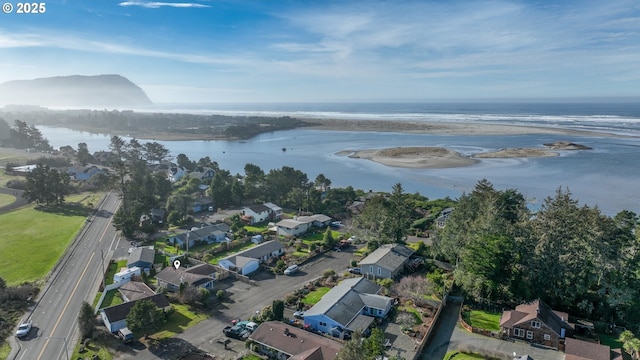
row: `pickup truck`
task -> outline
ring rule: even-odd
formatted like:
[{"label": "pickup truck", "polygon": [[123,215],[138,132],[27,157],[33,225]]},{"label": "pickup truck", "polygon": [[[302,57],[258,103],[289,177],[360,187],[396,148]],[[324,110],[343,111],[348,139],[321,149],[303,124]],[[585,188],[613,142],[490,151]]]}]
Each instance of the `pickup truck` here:
[{"label": "pickup truck", "polygon": [[250,334],[250,330],[249,332],[244,326],[234,325],[236,326],[227,326],[223,329],[223,333],[228,337],[240,340],[246,340]]}]

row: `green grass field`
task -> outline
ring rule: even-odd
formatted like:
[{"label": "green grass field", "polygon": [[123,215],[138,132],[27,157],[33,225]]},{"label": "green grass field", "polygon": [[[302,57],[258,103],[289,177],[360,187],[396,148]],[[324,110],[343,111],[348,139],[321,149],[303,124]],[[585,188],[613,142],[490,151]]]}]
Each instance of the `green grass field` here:
[{"label": "green grass field", "polygon": [[478,328],[493,331],[500,331],[500,325],[499,325],[501,314],[497,313],[491,313],[479,310],[473,310],[464,313],[464,318],[467,323],[475,328]]},{"label": "green grass field", "polygon": [[3,256],[4,262],[0,270],[0,277],[4,278],[9,286],[21,283],[40,280],[48,273],[80,229],[86,217],[73,211],[63,215],[50,212],[37,211],[32,205],[11,212],[0,215],[0,231],[2,238],[0,245],[0,252]]},{"label": "green grass field", "polygon": [[302,301],[305,304],[310,305],[314,305],[331,289],[328,287],[320,287],[305,296]]},{"label": "green grass field", "polygon": [[9,345],[8,341],[1,346],[0,347],[0,359],[7,359],[7,358],[9,355],[11,349]]},{"label": "green grass field", "polygon": [[113,289],[109,291],[108,291],[101,305],[101,308],[104,308],[121,304],[124,302],[118,290],[119,289]]},{"label": "green grass field", "polygon": [[109,285],[113,283],[113,278],[116,273],[120,271],[121,268],[126,267],[127,262],[126,258],[125,260],[120,260],[117,262],[111,262],[109,263],[105,277],[105,285]]},{"label": "green grass field", "polygon": [[3,207],[12,203],[16,200],[16,197],[11,195],[5,194],[0,194],[0,207]]},{"label": "green grass field", "polygon": [[164,338],[172,337],[190,327],[195,325],[208,317],[203,313],[191,311],[187,305],[179,304],[172,304],[174,311],[170,316],[167,322],[163,327],[162,330],[150,336],[157,340]]},{"label": "green grass field", "polygon": [[469,354],[456,351],[450,351],[445,355],[444,359],[447,360],[471,360],[484,359],[486,358],[482,356],[477,354]]},{"label": "green grass field", "polygon": [[606,345],[608,345],[611,349],[615,349],[622,348],[623,344],[623,343],[619,341],[617,336],[610,335],[606,334],[598,334],[601,344]]}]

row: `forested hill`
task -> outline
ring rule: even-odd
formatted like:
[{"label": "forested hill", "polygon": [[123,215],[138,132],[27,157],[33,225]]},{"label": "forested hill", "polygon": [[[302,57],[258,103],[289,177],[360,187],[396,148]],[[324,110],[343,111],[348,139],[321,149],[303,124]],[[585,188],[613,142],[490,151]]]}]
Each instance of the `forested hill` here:
[{"label": "forested hill", "polygon": [[5,105],[40,105],[45,106],[106,108],[123,108],[153,104],[143,90],[128,79],[119,75],[108,75],[86,76],[74,75],[68,76],[42,78],[30,80],[15,80],[0,84],[0,104]]},{"label": "forested hill", "polygon": [[126,135],[142,139],[170,140],[191,139],[205,140],[214,139],[247,139],[259,134],[274,131],[291,129],[311,124],[288,116],[280,117],[235,116],[215,115],[162,113],[148,113],[129,111],[107,110],[48,110],[44,108],[9,107],[0,110],[0,117],[4,118],[11,126],[17,119],[32,125],[43,125],[63,127],[97,133],[103,133],[115,135]]}]

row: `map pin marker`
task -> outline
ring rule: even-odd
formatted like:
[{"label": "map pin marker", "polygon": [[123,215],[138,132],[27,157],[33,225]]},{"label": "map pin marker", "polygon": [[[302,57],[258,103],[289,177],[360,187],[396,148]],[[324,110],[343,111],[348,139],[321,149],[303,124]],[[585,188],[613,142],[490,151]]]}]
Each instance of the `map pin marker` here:
[{"label": "map pin marker", "polygon": [[180,267],[181,263],[180,260],[175,260],[173,263],[174,266],[176,270]]}]

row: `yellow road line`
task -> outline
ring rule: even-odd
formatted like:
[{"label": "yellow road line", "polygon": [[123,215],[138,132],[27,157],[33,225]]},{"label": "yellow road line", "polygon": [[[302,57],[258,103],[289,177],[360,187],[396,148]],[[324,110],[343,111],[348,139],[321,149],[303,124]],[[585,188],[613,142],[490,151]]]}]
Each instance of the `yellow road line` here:
[{"label": "yellow road line", "polygon": [[[53,335],[69,305],[73,297],[79,286],[81,281],[80,281],[84,276],[95,254],[95,251],[91,256],[81,274],[80,278],[77,282],[63,309],[52,330],[50,335]],[[42,356],[51,338],[47,338],[45,344],[37,358],[39,360]]]}]

